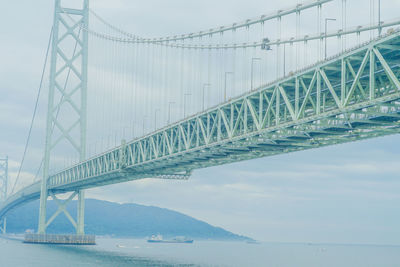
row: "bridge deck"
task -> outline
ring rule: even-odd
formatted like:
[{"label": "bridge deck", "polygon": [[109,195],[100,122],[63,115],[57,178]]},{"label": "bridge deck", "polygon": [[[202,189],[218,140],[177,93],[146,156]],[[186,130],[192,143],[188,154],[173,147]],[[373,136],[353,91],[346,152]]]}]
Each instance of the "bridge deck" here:
[{"label": "bridge deck", "polygon": [[[116,183],[149,177],[160,178],[186,179],[192,170],[216,165],[348,142],[392,134],[400,132],[400,83],[398,79],[400,75],[400,32],[395,32],[303,70],[203,112],[193,116],[111,150],[50,176],[48,182],[49,189],[58,192],[64,192]],[[39,198],[40,184],[35,184],[11,196],[0,208],[0,218],[10,209],[27,201]]]}]

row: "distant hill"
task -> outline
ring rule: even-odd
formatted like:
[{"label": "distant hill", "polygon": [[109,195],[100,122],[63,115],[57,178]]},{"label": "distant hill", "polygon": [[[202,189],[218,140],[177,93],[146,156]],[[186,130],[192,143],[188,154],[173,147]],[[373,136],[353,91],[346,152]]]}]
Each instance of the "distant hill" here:
[{"label": "distant hill", "polygon": [[[227,240],[250,240],[250,238],[234,234],[219,227],[215,227],[207,223],[175,211],[151,206],[147,206],[135,204],[122,204],[92,199],[87,199],[85,203],[85,231],[87,234],[106,235],[112,235],[118,237],[129,237],[142,238],[156,234],[161,234],[166,237],[183,236],[200,239]],[[39,201],[35,201],[10,212],[7,216],[7,233],[22,233],[29,229],[37,230]],[[47,233],[74,233],[74,228],[63,213],[57,217],[57,218],[47,229]],[[53,201],[48,201],[48,218],[58,209]],[[67,209],[74,218],[76,214],[76,204],[73,200]]]}]

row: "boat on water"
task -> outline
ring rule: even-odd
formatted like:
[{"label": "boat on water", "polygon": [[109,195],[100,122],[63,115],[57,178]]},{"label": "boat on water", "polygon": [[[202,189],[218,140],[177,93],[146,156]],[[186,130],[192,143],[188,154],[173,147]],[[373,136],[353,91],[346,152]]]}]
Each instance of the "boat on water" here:
[{"label": "boat on water", "polygon": [[193,239],[189,239],[185,237],[181,236],[176,237],[172,239],[166,240],[168,239],[163,239],[162,235],[152,235],[151,238],[148,239],[147,242],[152,243],[193,243]]}]

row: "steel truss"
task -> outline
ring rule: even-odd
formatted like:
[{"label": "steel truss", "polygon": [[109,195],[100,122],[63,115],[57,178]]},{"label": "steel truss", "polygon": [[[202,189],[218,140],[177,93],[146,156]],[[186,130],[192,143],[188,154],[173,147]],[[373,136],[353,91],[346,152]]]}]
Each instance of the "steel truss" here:
[{"label": "steel truss", "polygon": [[395,33],[361,47],[328,61],[264,87],[170,126],[78,164],[51,176],[48,182],[50,188],[62,191],[69,191],[78,188],[86,188],[140,178],[179,174],[184,175],[194,169],[244,160],[370,138],[399,132],[400,108],[400,89],[399,74],[400,40],[399,33]]},{"label": "steel truss", "polygon": [[[78,235],[84,234],[84,191],[81,190],[71,196],[78,195],[78,206],[77,223],[75,223],[65,209],[65,205],[60,203],[51,190],[49,190],[47,182],[49,174],[49,169],[51,156],[54,149],[60,142],[66,140],[69,144],[79,156],[81,161],[85,159],[86,142],[87,92],[87,72],[88,50],[88,37],[87,32],[80,30],[80,24],[88,25],[88,0],[82,0],[82,7],[78,9],[74,8],[66,8],[61,6],[61,0],[55,0],[55,10],[52,41],[52,51],[50,75],[50,81],[45,148],[45,153],[42,184],[41,182],[40,208],[38,234],[44,234],[48,225],[53,221],[58,214],[64,212],[76,229]],[[49,193],[55,201],[60,204],[57,212],[46,223],[46,205]],[[73,122],[69,122],[59,117],[60,110],[67,109],[71,109],[75,118]],[[69,16],[76,18],[77,22],[70,23]],[[79,138],[75,137],[72,133],[78,129],[79,134]],[[67,50],[71,50],[71,42],[76,45],[72,53]],[[60,133],[57,137],[56,132]]]},{"label": "steel truss", "polygon": [[[150,177],[187,179],[193,169],[201,168],[233,162],[366,139],[400,132],[400,33],[394,33],[322,63],[278,81],[257,89],[242,96],[198,114],[128,143],[124,142],[118,147],[49,176],[47,183],[49,190],[59,193]],[[10,209],[22,203],[38,197],[38,184],[33,184],[9,198],[0,209],[0,218]]]}]

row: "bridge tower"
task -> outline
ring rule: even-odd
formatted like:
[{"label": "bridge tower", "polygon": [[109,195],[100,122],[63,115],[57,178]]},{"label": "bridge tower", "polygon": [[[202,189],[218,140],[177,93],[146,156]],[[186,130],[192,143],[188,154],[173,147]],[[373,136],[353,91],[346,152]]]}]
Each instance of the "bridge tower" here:
[{"label": "bridge tower", "polygon": [[[0,203],[6,200],[7,196],[8,178],[8,157],[7,157],[3,159],[0,159]],[[6,218],[3,218],[2,220],[3,226],[0,226],[0,230],[4,235],[6,231]]]},{"label": "bridge tower", "polygon": [[[88,53],[88,33],[86,29],[88,21],[89,0],[68,1],[64,0],[55,0],[54,21],[52,31],[52,40],[48,105],[43,173],[41,188],[38,233],[44,235],[48,226],[60,213],[64,213],[74,226],[78,235],[84,235],[84,191],[80,190],[72,193],[66,201],[62,201],[55,196],[61,192],[54,192],[48,186],[47,181],[50,174],[49,171],[53,164],[55,148],[59,146],[72,150],[80,160],[84,160],[86,155],[87,100],[87,75]],[[59,205],[58,210],[47,221],[46,212],[47,200],[49,196]],[[66,205],[76,196],[78,196],[77,219],[76,222],[66,209]],[[63,112],[68,114],[67,119],[61,118]]]}]

